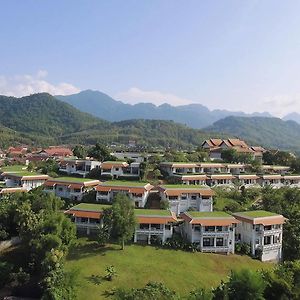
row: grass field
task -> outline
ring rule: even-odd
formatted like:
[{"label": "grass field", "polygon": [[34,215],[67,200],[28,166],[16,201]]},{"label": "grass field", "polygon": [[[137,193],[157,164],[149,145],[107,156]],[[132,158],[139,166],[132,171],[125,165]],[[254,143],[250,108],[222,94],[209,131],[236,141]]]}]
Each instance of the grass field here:
[{"label": "grass field", "polygon": [[[138,245],[128,245],[123,252],[118,245],[110,245],[104,248],[98,247],[96,243],[82,238],[78,240],[78,245],[72,249],[68,257],[67,264],[67,269],[78,268],[80,282],[80,286],[78,290],[78,300],[87,299],[91,300],[98,299],[106,299],[105,292],[117,287],[141,287],[149,281],[156,281],[163,282],[170,288],[175,290],[182,295],[186,295],[190,291],[198,287],[202,287],[209,288],[218,285],[222,279],[225,280],[231,269],[238,270],[242,268],[254,269],[254,270],[271,268],[272,264],[260,262],[247,256],[233,255],[228,256],[224,255],[200,253],[192,253],[180,251],[163,249],[158,249],[154,247]],[[117,271],[118,275],[114,280],[110,282],[103,279],[106,267],[113,264]]]}]

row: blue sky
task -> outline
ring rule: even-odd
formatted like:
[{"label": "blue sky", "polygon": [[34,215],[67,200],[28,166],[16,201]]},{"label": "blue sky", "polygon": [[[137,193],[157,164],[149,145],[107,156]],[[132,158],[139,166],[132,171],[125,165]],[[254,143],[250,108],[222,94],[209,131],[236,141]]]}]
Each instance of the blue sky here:
[{"label": "blue sky", "polygon": [[151,102],[158,104],[165,102],[176,105],[188,103],[201,103],[211,108],[251,111],[269,111],[278,116],[293,111],[300,111],[300,20],[299,16],[300,1],[192,1],[160,0],[112,1],[78,1],[50,0],[36,1],[0,0],[0,93],[19,96],[45,90],[54,94],[67,94],[86,89],[100,90],[128,103]]}]

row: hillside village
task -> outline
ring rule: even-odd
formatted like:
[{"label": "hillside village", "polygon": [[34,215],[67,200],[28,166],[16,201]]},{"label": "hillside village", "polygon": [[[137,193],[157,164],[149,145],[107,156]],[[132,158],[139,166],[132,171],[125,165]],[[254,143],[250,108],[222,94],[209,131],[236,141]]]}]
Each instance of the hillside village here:
[{"label": "hillside village", "polygon": [[[159,162],[156,167],[159,172],[155,182],[146,180],[141,176],[145,162],[152,155],[133,152],[111,152],[116,161],[98,161],[92,158],[75,158],[71,148],[63,147],[52,147],[30,152],[27,147],[10,147],[5,151],[1,151],[2,160],[7,166],[2,167],[2,186],[0,194],[3,198],[11,193],[25,193],[40,186],[45,193],[51,193],[76,205],[64,212],[71,217],[79,231],[88,235],[96,233],[101,223],[101,215],[104,207],[111,204],[118,193],[126,194],[132,201],[139,224],[134,234],[133,241],[151,243],[153,239],[163,244],[176,232],[202,252],[235,253],[235,243],[247,243],[251,248],[251,255],[259,257],[262,261],[282,261],[282,231],[285,221],[284,216],[261,210],[229,213],[214,210],[214,188],[235,189],[262,188],[268,186],[274,189],[287,186],[292,187],[300,187],[300,175],[291,174],[290,166],[267,165],[263,164],[263,155],[267,150],[258,146],[248,146],[244,141],[236,139],[223,140],[219,139],[211,139],[203,142],[202,147],[209,161],[189,162]],[[247,158],[261,164],[259,172],[255,172],[249,162],[232,163],[222,162],[222,152],[233,149],[238,154],[248,154]],[[59,176],[52,177],[35,171],[33,165],[37,162],[45,162],[52,159],[57,163]],[[167,210],[157,210],[162,207],[161,202],[166,206]],[[90,203],[84,203],[88,194]],[[98,174],[90,179],[89,174]]]}]

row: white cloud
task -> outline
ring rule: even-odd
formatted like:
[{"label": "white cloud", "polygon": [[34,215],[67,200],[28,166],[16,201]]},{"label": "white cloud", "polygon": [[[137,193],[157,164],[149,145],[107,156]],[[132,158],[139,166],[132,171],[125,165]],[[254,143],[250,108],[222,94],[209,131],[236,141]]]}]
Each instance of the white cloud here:
[{"label": "white cloud", "polygon": [[133,88],[130,88],[126,91],[118,93],[115,97],[120,100],[128,103],[133,104],[144,102],[149,102],[158,105],[165,103],[167,103],[173,105],[183,105],[192,103],[193,102],[189,100],[184,98],[181,98],[175,95],[168,93],[163,93],[159,91],[145,91],[135,87],[131,87]]},{"label": "white cloud", "polygon": [[260,105],[263,109],[268,111],[272,114],[279,117],[282,117],[291,112],[300,112],[300,94],[292,94],[294,95],[286,94],[280,94],[282,95],[277,95],[266,97],[264,97]]},{"label": "white cloud", "polygon": [[0,75],[0,95],[14,96],[19,97],[29,95],[34,93],[45,92],[49,93],[53,95],[66,95],[80,92],[80,89],[69,83],[61,82],[63,83],[53,84],[47,81],[46,78],[48,74],[46,70],[39,70],[36,74],[32,75],[26,74],[23,75],[7,76]]}]

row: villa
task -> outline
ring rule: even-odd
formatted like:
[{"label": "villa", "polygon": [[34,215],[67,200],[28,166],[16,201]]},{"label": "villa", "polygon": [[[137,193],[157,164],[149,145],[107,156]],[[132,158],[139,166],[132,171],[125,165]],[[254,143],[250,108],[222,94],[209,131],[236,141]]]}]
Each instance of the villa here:
[{"label": "villa", "polygon": [[160,195],[162,200],[165,200],[169,202],[171,211],[178,215],[183,212],[187,211],[189,209],[193,209],[199,211],[212,211],[213,200],[212,197],[214,193],[209,187],[205,187],[194,185],[162,185],[158,187]]},{"label": "villa", "polygon": [[59,171],[68,174],[68,175],[72,174],[79,175],[79,176],[86,177],[90,171],[96,168],[100,169],[101,161],[89,160],[70,159],[66,159],[59,162]]},{"label": "villa", "polygon": [[235,228],[237,223],[240,223],[234,217],[224,212],[201,212],[189,211],[181,214],[180,216],[184,221],[181,227],[182,236],[186,238],[189,242],[197,244],[198,249],[202,252],[230,253],[234,253],[235,241]]},{"label": "villa", "polygon": [[35,173],[27,172],[5,172],[1,174],[1,175],[4,179],[6,187],[9,188],[22,188],[27,190],[28,191],[32,189],[36,188],[44,184],[49,178],[49,176]]},{"label": "villa", "polygon": [[288,166],[269,165],[262,165],[262,168],[263,172],[273,174],[279,174],[283,175],[290,171],[290,167]]},{"label": "villa", "polygon": [[194,174],[196,175],[190,174],[192,175],[175,175],[174,177],[178,183],[186,185],[206,185],[206,182],[208,178],[207,175],[203,174],[204,175],[198,174],[200,175]]},{"label": "villa", "polygon": [[175,174],[187,174],[202,173],[201,170],[200,166],[196,163],[187,163],[167,162],[161,162],[160,165],[161,170],[165,171],[169,176],[173,176]]},{"label": "villa", "polygon": [[251,187],[259,184],[258,183],[259,176],[258,176],[254,174],[244,174],[242,175],[237,175],[235,176],[238,181],[242,186],[247,187]]},{"label": "villa", "polygon": [[232,185],[235,177],[231,174],[212,174],[214,175],[209,175],[208,180],[208,182],[207,180],[209,186],[217,186]]},{"label": "villa", "polygon": [[262,187],[269,186],[273,187],[274,188],[278,188],[282,186],[281,180],[282,178],[282,176],[278,174],[272,174],[268,175],[262,175],[258,180],[258,181]]},{"label": "villa", "polygon": [[44,192],[49,193],[54,193],[58,197],[69,199],[76,201],[81,201],[84,194],[94,189],[100,182],[99,180],[90,179],[84,178],[60,177],[62,178],[48,179],[44,184]]},{"label": "villa", "polygon": [[300,175],[283,175],[282,177],[282,181],[284,185],[289,185],[291,187],[299,187],[300,185]]},{"label": "villa", "polygon": [[236,242],[243,242],[249,244],[251,247],[251,254],[254,256],[259,256],[262,261],[274,261],[279,262],[282,258],[282,237],[283,225],[286,219],[281,215],[265,211],[250,211],[235,213],[232,215],[241,222],[237,224],[236,231]]},{"label": "villa", "polygon": [[[174,213],[173,213],[168,210],[157,210],[135,209],[134,212],[137,220],[137,224],[133,238],[133,242],[144,242],[150,245],[154,238],[155,239],[161,241],[163,243],[173,235],[173,224],[177,223],[177,219]],[[77,231],[89,235],[97,232],[98,228],[102,226],[101,218],[103,214],[103,209],[111,207],[110,205],[81,203],[64,212],[66,214],[71,215],[77,229]]]},{"label": "villa", "polygon": [[115,161],[106,161],[101,164],[101,176],[105,177],[114,178],[114,179],[118,178],[139,177],[140,173],[139,163],[131,163],[130,166],[127,162]]},{"label": "villa", "polygon": [[102,202],[111,203],[113,199],[117,193],[123,193],[127,195],[134,203],[136,207],[144,207],[146,203],[150,191],[153,187],[151,184],[143,182],[125,181],[110,181],[99,184],[96,188],[97,193],[96,198],[97,201]]}]

